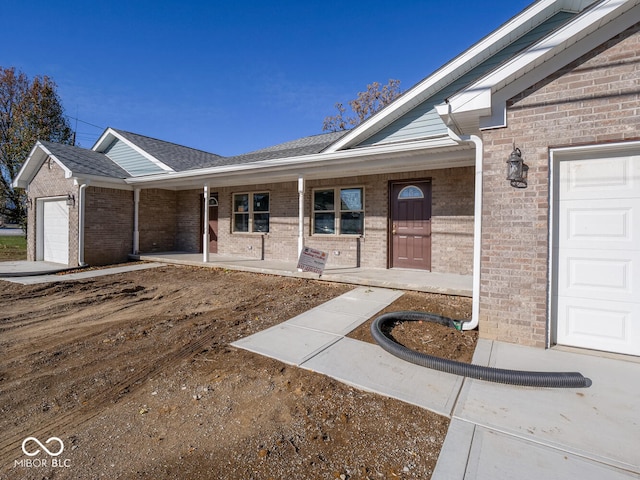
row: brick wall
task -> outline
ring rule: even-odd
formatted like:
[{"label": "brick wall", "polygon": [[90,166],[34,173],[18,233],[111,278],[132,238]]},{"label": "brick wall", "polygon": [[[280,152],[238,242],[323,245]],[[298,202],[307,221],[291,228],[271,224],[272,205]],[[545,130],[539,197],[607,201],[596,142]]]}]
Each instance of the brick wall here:
[{"label": "brick wall", "polygon": [[[358,239],[352,236],[324,236],[311,234],[312,192],[314,188],[331,187],[361,186],[365,188],[365,234],[361,242],[361,267],[388,268],[388,218],[389,212],[388,181],[431,178],[433,205],[432,214],[432,271],[470,274],[472,269],[473,247],[474,169],[469,167],[386,175],[378,175],[335,179],[306,181],[305,202],[305,245],[329,252],[328,266],[339,266],[354,267],[357,263]],[[298,202],[297,181],[282,184],[258,185],[218,189],[219,201],[219,253],[224,254],[260,258],[262,251],[262,236],[258,234],[240,234],[231,232],[231,205],[233,193],[270,191],[270,232],[264,239],[264,259],[277,259],[292,262],[297,261],[298,223]]]},{"label": "brick wall", "polygon": [[[507,128],[482,132],[485,144],[484,169],[480,323],[481,337],[543,347],[546,343],[548,295],[549,148],[574,145],[587,145],[640,138],[640,96],[638,86],[640,75],[640,25],[636,25],[560,71],[514,98],[508,103]],[[521,150],[525,161],[529,166],[529,187],[521,190],[511,188],[506,180],[506,161],[512,149],[513,141]]]},{"label": "brick wall", "polygon": [[201,202],[203,202],[203,189],[197,190],[180,191],[176,193],[177,223],[177,227],[175,245],[176,250],[187,252],[202,252],[202,223]]},{"label": "brick wall", "polygon": [[134,215],[133,192],[126,190],[120,190],[88,186],[85,192],[85,243],[84,262],[90,265],[106,265],[128,261],[128,255],[133,251],[133,221]]},{"label": "brick wall", "polygon": [[60,196],[74,195],[76,199],[76,206],[69,208],[69,266],[78,266],[78,187],[74,185],[73,180],[65,178],[65,171],[54,161],[46,161],[35,176],[29,186],[28,198],[32,200],[32,207],[28,209],[27,226],[27,259],[31,261],[36,260],[36,241],[38,224],[36,220],[37,204],[37,199]]},{"label": "brick wall", "polygon": [[144,189],[140,191],[139,212],[139,233],[140,251],[145,253],[177,251],[176,239],[178,214],[178,193],[173,191],[158,189]]}]

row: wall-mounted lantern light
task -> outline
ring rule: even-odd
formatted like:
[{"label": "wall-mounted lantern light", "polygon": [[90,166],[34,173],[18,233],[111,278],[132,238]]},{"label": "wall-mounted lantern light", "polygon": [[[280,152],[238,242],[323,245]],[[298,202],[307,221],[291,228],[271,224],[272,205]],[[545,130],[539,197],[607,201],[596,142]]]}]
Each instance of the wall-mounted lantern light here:
[{"label": "wall-mounted lantern light", "polygon": [[526,188],[527,186],[528,166],[524,163],[520,149],[515,147],[515,145],[507,163],[508,166],[506,179],[510,181],[510,185],[515,188]]},{"label": "wall-mounted lantern light", "polygon": [[75,205],[75,197],[73,194],[69,194],[67,195],[66,204],[67,206],[74,207]]}]

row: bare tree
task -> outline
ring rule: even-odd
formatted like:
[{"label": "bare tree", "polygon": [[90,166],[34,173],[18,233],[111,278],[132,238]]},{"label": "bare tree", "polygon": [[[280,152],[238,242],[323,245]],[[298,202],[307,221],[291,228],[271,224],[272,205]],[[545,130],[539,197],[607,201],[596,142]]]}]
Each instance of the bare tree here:
[{"label": "bare tree", "polygon": [[324,118],[323,131],[336,131],[345,130],[360,124],[367,118],[371,116],[392,102],[401,95],[400,86],[400,80],[390,79],[386,85],[382,86],[377,82],[367,85],[367,90],[363,92],[359,92],[357,98],[348,102],[352,115],[348,115],[346,107],[341,103],[336,103],[335,106],[339,113],[335,115]]}]

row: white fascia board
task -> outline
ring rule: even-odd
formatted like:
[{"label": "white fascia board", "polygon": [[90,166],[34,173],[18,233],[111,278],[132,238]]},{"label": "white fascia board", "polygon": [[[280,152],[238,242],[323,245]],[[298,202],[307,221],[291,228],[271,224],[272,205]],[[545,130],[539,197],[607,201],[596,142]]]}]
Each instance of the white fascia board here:
[{"label": "white fascia board", "polygon": [[[190,180],[196,180],[209,177],[236,175],[250,175],[276,171],[292,174],[303,174],[306,170],[320,168],[329,176],[332,168],[339,170],[342,167],[356,161],[360,162],[381,157],[416,155],[431,151],[459,146],[446,135],[436,139],[431,139],[384,146],[374,146],[330,153],[324,152],[317,154],[268,160],[237,165],[207,168],[169,174],[163,174],[129,178],[125,180],[130,185],[140,185],[158,183],[165,181]],[[359,167],[362,174],[367,174],[367,165]]]},{"label": "white fascia board", "polygon": [[39,167],[35,168],[33,164],[40,163],[40,166],[44,160],[42,158],[38,159],[37,157],[42,157],[46,158],[46,156],[39,148],[40,142],[37,142],[32,149],[12,183],[12,188],[22,188],[26,189],[28,185],[35,175],[35,173]]},{"label": "white fascia board", "polygon": [[108,146],[113,140],[113,129],[109,127],[106,129],[95,143],[91,149],[91,150],[102,153]]},{"label": "white fascia board", "polygon": [[573,61],[598,47],[616,35],[640,21],[640,3],[636,1],[626,4],[636,4],[608,22],[599,22],[598,28],[594,28],[584,36],[577,42],[567,46],[564,50],[554,56],[539,67],[509,83],[497,85],[491,101],[493,111],[487,116],[480,119],[480,128],[485,129],[497,128],[506,126],[506,109],[507,101],[530,86],[546,78]]},{"label": "white fascia board", "polygon": [[124,179],[117,179],[108,177],[104,177],[92,175],[79,175],[73,177],[74,184],[78,186],[84,184],[89,186],[107,188],[111,189],[132,191],[133,187],[127,184]]},{"label": "white fascia board", "polygon": [[131,148],[164,171],[169,172],[175,172],[173,169],[154,157],[150,154],[111,128],[108,128],[94,146],[92,150],[101,152],[102,153],[113,140],[110,136],[116,138],[123,142]]},{"label": "white fascia board", "polygon": [[29,183],[31,182],[45,161],[49,158],[57,164],[63,169],[66,178],[71,178],[73,175],[72,171],[70,170],[58,159],[38,140],[12,183],[13,188],[27,188]]},{"label": "white fascia board", "polygon": [[449,62],[406,92],[402,96],[355,128],[329,147],[325,152],[334,152],[357,145],[409,111],[459,77],[531,29],[533,25],[537,25],[547,18],[562,10],[580,11],[594,0],[541,0],[533,4]]},{"label": "white fascia board", "polygon": [[[483,78],[467,87],[449,99],[450,111],[453,115],[474,112],[479,116],[486,116],[480,127],[487,128],[492,121],[497,126],[503,126],[505,115],[506,101],[535,82],[528,74],[554,57],[560,54],[590,34],[600,30],[600,38],[611,34],[611,26],[602,27],[613,19],[624,17],[625,23],[632,25],[639,20],[636,15],[622,14],[633,8],[638,1],[614,0],[605,0],[541,41],[533,45]],[[556,67],[539,69],[538,76],[541,81],[562,65]],[[578,57],[572,51],[571,60],[567,60],[567,56],[558,58],[563,65]],[[500,101],[496,102],[493,94],[499,89],[503,89]],[[585,53],[597,45],[588,48],[584,43]]]}]

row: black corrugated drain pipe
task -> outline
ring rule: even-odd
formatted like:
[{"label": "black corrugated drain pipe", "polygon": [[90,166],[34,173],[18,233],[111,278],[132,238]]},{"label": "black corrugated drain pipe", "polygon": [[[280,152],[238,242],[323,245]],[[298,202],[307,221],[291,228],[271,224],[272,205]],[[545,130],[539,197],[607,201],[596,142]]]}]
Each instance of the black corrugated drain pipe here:
[{"label": "black corrugated drain pipe", "polygon": [[402,311],[383,314],[375,319],[371,326],[371,333],[376,342],[389,353],[404,360],[417,365],[448,373],[486,381],[521,386],[559,388],[583,388],[590,387],[592,383],[590,379],[577,372],[544,372],[501,369],[460,362],[417,352],[401,345],[384,333],[392,323],[400,321],[429,321],[453,328],[458,328],[457,321],[435,314],[422,312]]}]

